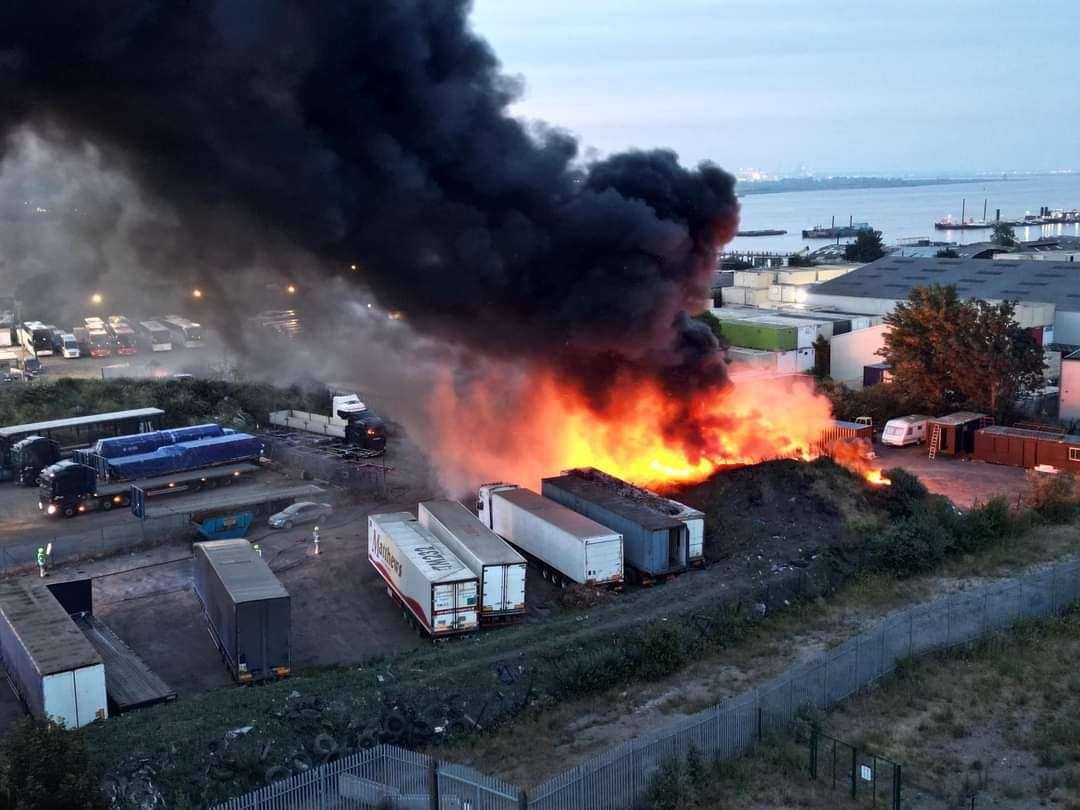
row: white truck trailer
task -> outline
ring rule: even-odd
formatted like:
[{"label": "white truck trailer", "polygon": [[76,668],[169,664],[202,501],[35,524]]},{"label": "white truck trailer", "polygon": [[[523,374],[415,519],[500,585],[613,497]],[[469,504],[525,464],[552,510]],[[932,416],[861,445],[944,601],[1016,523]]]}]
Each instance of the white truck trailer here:
[{"label": "white truck trailer", "polygon": [[505,483],[492,483],[480,486],[477,510],[482,522],[521,551],[543,563],[550,570],[543,572],[559,583],[564,578],[577,583],[599,586],[620,587],[624,580],[623,535],[528,489]]},{"label": "white truck trailer", "polygon": [[476,631],[478,624],[478,578],[450,550],[408,512],[374,514],[368,517],[368,559],[386,583],[389,595],[402,606],[423,631],[433,638],[437,638]]},{"label": "white truck trailer", "polygon": [[522,618],[526,610],[526,581],[527,561],[506,542],[492,531],[457,500],[432,500],[419,503],[418,522],[445,544],[478,578],[480,589],[480,623],[491,623]]},{"label": "white truck trailer", "polygon": [[25,705],[34,716],[62,723],[68,728],[77,728],[108,716],[108,707],[104,664],[101,657],[57,600],[43,583],[23,579],[0,582],[0,658],[11,682]]}]

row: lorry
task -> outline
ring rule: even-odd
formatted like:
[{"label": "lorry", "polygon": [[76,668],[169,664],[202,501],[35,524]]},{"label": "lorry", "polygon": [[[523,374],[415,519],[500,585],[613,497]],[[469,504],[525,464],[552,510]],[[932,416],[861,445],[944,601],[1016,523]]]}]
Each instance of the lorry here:
[{"label": "lorry", "polygon": [[893,446],[904,446],[924,443],[927,439],[928,424],[933,417],[923,414],[915,414],[887,420],[881,435],[881,443]]},{"label": "lorry", "polygon": [[264,447],[256,437],[222,428],[215,424],[174,430],[158,431],[100,440],[92,450],[74,450],[72,460],[58,462],[44,469],[39,475],[39,509],[47,515],[69,517],[89,511],[104,510],[130,505],[132,485],[136,484],[145,497],[230,484],[242,475],[256,469]]},{"label": "lorry", "polygon": [[404,615],[432,640],[476,631],[478,625],[478,606],[479,586],[477,576],[438,539],[408,512],[373,514],[368,519],[368,560],[385,582],[388,595],[402,606]]},{"label": "lorry", "polygon": [[193,582],[195,592],[202,604],[211,634],[233,678],[242,683],[287,677],[291,670],[290,622],[290,595],[257,551],[243,538],[197,542],[193,549]]},{"label": "lorry", "polygon": [[347,443],[374,456],[385,453],[387,434],[383,421],[368,409],[356,393],[341,393],[332,396],[332,412],[330,416],[302,411],[290,410],[271,412],[269,417],[271,424],[281,427],[343,439]]},{"label": "lorry", "polygon": [[592,468],[568,470],[560,476],[542,479],[541,494],[623,535],[624,561],[644,584],[684,571],[689,565],[689,527],[668,504],[645,490]]},{"label": "lorry", "polygon": [[526,583],[527,561],[507,543],[488,528],[472,513],[457,500],[429,500],[418,505],[418,522],[447,546],[477,577],[480,590],[479,598],[480,624],[499,622],[523,618],[526,610]]},{"label": "lorry", "polygon": [[480,486],[476,510],[482,522],[522,552],[541,563],[543,576],[561,585],[565,580],[595,586],[621,587],[624,580],[623,535],[554,501],[525,488],[510,483],[490,483]]},{"label": "lorry", "polygon": [[18,441],[11,448],[11,461],[14,479],[17,485],[29,487],[37,485],[38,477],[42,470],[60,460],[61,454],[59,443],[55,441],[39,435],[32,435]]},{"label": "lorry", "polygon": [[0,581],[0,657],[9,680],[32,716],[64,724],[65,728],[77,728],[108,717],[108,708],[104,661],[43,582],[25,578]]}]

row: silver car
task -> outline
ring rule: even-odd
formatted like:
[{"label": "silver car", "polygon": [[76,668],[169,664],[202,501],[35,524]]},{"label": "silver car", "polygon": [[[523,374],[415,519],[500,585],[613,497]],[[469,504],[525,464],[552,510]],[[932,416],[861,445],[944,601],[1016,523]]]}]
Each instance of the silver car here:
[{"label": "silver car", "polygon": [[307,523],[320,523],[333,513],[333,507],[328,503],[298,502],[269,517],[268,522],[269,526],[276,529],[292,529],[295,525]]}]

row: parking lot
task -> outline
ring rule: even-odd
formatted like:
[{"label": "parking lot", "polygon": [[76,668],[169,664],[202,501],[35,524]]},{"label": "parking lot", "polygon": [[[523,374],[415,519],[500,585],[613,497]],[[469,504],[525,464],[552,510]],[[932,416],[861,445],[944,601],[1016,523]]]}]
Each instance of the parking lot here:
[{"label": "parking lot", "polygon": [[925,445],[898,448],[876,443],[877,462],[884,468],[901,467],[919,477],[931,492],[946,496],[957,506],[963,509],[970,508],[975,502],[985,502],[994,496],[1006,496],[1014,506],[1019,498],[1025,498],[1030,490],[1026,469],[992,464],[963,457],[959,458],[943,455],[930,459]]}]

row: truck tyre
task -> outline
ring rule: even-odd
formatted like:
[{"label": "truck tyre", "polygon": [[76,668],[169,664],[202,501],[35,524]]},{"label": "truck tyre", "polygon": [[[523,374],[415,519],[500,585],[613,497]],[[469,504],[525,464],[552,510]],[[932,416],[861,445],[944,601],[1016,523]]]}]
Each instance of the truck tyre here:
[{"label": "truck tyre", "polygon": [[286,520],[283,527],[286,530],[292,530],[294,527],[294,523],[290,520]]},{"label": "truck tyre", "polygon": [[265,772],[265,782],[269,784],[292,777],[292,772],[286,767],[278,765],[268,768]]},{"label": "truck tyre", "polygon": [[385,732],[395,738],[399,737],[404,733],[407,724],[404,717],[399,712],[391,712],[383,719],[383,727]]},{"label": "truck tyre", "polygon": [[110,511],[113,506],[113,502],[111,498],[106,498],[101,501],[101,509],[104,511]]},{"label": "truck tyre", "polygon": [[337,741],[330,735],[326,733],[320,733],[313,738],[312,749],[315,753],[328,758],[338,752],[339,746]]},{"label": "truck tyre", "polygon": [[71,506],[65,506],[63,509],[63,515],[65,518],[69,518],[73,517],[75,513],[75,509]]}]

